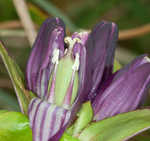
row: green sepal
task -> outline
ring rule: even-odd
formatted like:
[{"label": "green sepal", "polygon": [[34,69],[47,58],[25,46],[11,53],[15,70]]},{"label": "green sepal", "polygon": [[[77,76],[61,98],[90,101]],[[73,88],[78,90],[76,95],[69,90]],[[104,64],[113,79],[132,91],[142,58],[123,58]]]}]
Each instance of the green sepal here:
[{"label": "green sepal", "polygon": [[114,59],[114,61],[113,72],[115,72],[122,68],[122,66],[118,60],[116,59]]},{"label": "green sepal", "polygon": [[29,93],[25,88],[24,80],[24,76],[18,65],[14,62],[8,54],[2,43],[0,41],[0,54],[4,63],[6,67],[10,77],[13,84],[13,86],[16,92],[20,107],[22,112],[26,114],[27,114],[28,106],[29,103],[32,98]]},{"label": "green sepal", "polygon": [[30,97],[31,99],[36,97],[36,94],[31,91],[28,91],[30,95]]},{"label": "green sepal", "polygon": [[74,125],[72,126],[74,126],[73,135],[75,136],[79,134],[82,130],[83,129],[92,121],[93,115],[93,111],[90,101],[87,102],[83,104],[82,105],[82,106],[78,114],[78,117]]},{"label": "green sepal", "polygon": [[73,137],[66,133],[64,133],[60,140],[61,141],[80,141],[80,140],[74,137]]},{"label": "green sepal", "polygon": [[32,141],[32,130],[31,130],[29,125],[29,121],[27,117],[21,113],[17,112],[12,112],[3,110],[1,111],[0,112],[0,141]]},{"label": "green sepal", "polygon": [[150,109],[145,109],[143,110],[139,110],[121,114],[119,114],[116,116],[102,120],[98,122],[94,122],[89,125],[88,127],[83,130],[79,136],[79,139],[82,141],[124,141],[132,137],[137,134],[150,128]]}]

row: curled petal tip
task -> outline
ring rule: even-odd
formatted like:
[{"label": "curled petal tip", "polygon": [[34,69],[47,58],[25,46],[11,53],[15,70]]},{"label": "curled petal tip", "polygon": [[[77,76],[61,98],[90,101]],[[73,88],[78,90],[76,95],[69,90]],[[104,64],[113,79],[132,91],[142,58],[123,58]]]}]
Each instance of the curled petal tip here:
[{"label": "curled petal tip", "polygon": [[146,61],[144,56],[141,56],[136,59],[130,64],[124,67],[120,72],[116,73],[107,87],[102,91],[98,94],[93,103],[93,107],[95,115],[94,119],[97,120],[101,120],[108,117],[113,116],[117,114],[134,110],[137,108],[145,94],[146,91],[150,84],[150,62]]}]

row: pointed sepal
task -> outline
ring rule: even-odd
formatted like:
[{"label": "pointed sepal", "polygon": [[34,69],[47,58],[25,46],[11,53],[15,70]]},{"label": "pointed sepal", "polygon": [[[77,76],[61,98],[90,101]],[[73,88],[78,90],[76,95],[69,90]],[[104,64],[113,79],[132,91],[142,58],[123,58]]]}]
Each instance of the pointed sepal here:
[{"label": "pointed sepal", "polygon": [[[78,135],[86,126],[88,126],[88,124],[92,121],[93,115],[93,111],[90,101],[83,103],[80,110],[77,115],[77,118],[75,122],[69,129],[71,129],[71,135],[75,136],[79,136]],[[70,131],[68,130],[65,131],[68,132],[70,135]]]},{"label": "pointed sepal", "polygon": [[81,141],[77,138],[73,137],[66,133],[64,133],[60,140],[61,141]]}]

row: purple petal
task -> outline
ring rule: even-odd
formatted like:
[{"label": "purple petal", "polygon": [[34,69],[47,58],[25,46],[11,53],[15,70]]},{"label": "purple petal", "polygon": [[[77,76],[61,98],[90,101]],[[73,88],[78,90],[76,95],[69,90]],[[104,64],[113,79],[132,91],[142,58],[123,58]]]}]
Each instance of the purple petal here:
[{"label": "purple petal", "polygon": [[29,106],[29,113],[28,113],[33,134],[33,141],[58,141],[61,136],[63,133],[69,121],[71,112],[70,111],[65,109],[49,103],[45,101],[41,101],[43,100],[36,98],[32,100]]},{"label": "purple petal", "polygon": [[109,87],[110,84],[117,79],[122,75],[127,72],[135,70],[136,68],[144,64],[149,62],[147,58],[148,58],[146,54],[139,56],[135,59],[129,64],[128,64],[124,67],[113,74],[105,81],[102,83],[96,93],[98,93],[98,95],[94,100],[96,104],[97,102],[95,101],[99,101],[99,99],[103,93],[106,88]]},{"label": "purple petal", "polygon": [[28,61],[26,73],[27,79],[27,83],[28,89],[33,91],[35,93],[40,97],[43,97],[46,92],[50,75],[53,68],[53,66],[51,62],[52,55],[54,48],[59,48],[60,52],[60,56],[62,56],[64,51],[64,41],[65,31],[65,27],[64,22],[57,18],[53,18],[51,19],[47,19],[43,24],[40,29],[39,33],[33,46],[33,48]]},{"label": "purple petal", "polygon": [[144,56],[141,56],[130,64],[131,65],[127,65],[124,69],[117,73],[112,78],[108,85],[102,90],[100,90],[93,103],[94,104],[92,104],[95,116],[94,115],[94,120],[101,120],[105,118],[113,116],[120,113],[127,112],[133,110],[135,110],[139,104],[146,91],[149,86],[150,80],[150,64],[148,61],[144,60]]},{"label": "purple petal", "polygon": [[75,38],[79,38],[84,46],[85,46],[87,40],[89,35],[89,32],[87,31],[84,31],[80,32],[79,33],[77,32],[73,33],[72,38],[74,39]]},{"label": "purple petal", "polygon": [[99,23],[101,24],[96,25],[89,36],[87,41],[86,44],[87,53],[86,76],[85,93],[88,94],[89,99],[92,100],[95,96],[94,94],[98,88],[102,80],[106,80],[112,73],[114,57],[114,53],[116,45],[116,42],[118,38],[118,31],[117,27],[114,23],[104,22]]},{"label": "purple petal", "polygon": [[149,62],[148,59],[147,54],[146,54],[139,56],[130,63],[128,64],[124,67],[116,72],[116,74],[114,80],[118,78],[120,76],[127,71],[131,71],[136,69],[138,67],[144,64]]}]

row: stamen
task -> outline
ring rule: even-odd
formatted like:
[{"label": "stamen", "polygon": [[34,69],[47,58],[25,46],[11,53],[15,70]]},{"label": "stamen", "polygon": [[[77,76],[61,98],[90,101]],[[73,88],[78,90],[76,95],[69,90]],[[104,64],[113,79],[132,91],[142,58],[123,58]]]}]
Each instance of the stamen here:
[{"label": "stamen", "polygon": [[53,52],[52,61],[52,62],[54,65],[54,70],[52,78],[52,81],[48,83],[51,83],[51,87],[49,91],[47,96],[47,100],[51,103],[54,103],[55,87],[56,79],[57,65],[58,67],[59,57],[59,53],[60,53],[59,49],[55,48]]},{"label": "stamen", "polygon": [[150,58],[146,56],[143,58],[148,62],[150,62]]},{"label": "stamen", "polygon": [[60,54],[59,49],[55,48],[53,52],[52,63],[54,64],[58,64],[59,60],[59,52]]},{"label": "stamen", "polygon": [[68,44],[69,48],[73,48],[74,44],[74,42],[71,37],[66,37],[64,40],[65,43]]},{"label": "stamen", "polygon": [[75,43],[81,43],[81,40],[79,38],[75,38],[73,39],[70,37],[66,37],[64,40],[65,43],[69,45],[69,48],[72,49],[73,48]]},{"label": "stamen", "polygon": [[54,70],[52,78],[51,87],[49,93],[48,91],[48,95],[47,98],[48,102],[53,103],[55,102],[55,98],[54,100],[55,96],[55,90],[56,76],[57,69],[57,65],[56,63]]},{"label": "stamen", "polygon": [[72,68],[74,71],[78,71],[79,69],[80,62],[79,58],[79,54],[77,53],[76,52],[75,61],[72,67]]},{"label": "stamen", "polygon": [[81,39],[77,37],[77,38],[72,39],[76,42],[74,43],[82,43]]},{"label": "stamen", "polygon": [[64,54],[65,56],[67,54],[68,50],[66,47]]}]

